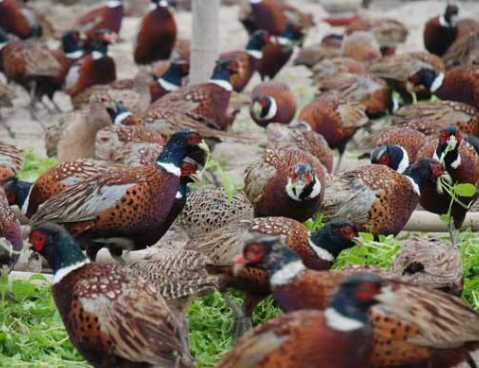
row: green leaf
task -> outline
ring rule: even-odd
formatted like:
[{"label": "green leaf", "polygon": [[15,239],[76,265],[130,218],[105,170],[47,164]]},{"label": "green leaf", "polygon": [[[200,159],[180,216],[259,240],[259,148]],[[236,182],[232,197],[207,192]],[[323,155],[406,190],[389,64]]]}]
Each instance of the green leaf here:
[{"label": "green leaf", "polygon": [[440,215],[441,222],[442,221],[446,223],[446,224],[450,224],[452,220],[452,216],[448,214],[444,214]]},{"label": "green leaf", "polygon": [[461,184],[457,184],[453,187],[455,192],[458,196],[467,197],[472,197],[477,194],[477,189],[475,185],[468,183],[463,183]]}]

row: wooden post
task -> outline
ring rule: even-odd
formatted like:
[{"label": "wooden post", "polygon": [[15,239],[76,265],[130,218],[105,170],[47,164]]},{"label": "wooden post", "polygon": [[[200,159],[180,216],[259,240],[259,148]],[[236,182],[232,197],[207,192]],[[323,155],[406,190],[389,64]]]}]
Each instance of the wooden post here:
[{"label": "wooden post", "polygon": [[192,12],[193,16],[192,29],[191,61],[190,84],[197,84],[206,82],[210,77],[216,61],[218,54],[219,24],[219,6],[220,0],[192,0]]}]

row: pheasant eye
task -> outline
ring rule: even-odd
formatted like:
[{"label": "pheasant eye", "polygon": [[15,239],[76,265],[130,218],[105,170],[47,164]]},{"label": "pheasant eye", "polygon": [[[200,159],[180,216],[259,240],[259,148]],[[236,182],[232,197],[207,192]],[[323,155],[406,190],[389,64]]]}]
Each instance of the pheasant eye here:
[{"label": "pheasant eye", "polygon": [[379,164],[384,165],[388,165],[389,163],[389,156],[387,154],[383,154],[380,158],[379,160]]},{"label": "pheasant eye", "polygon": [[43,250],[44,248],[47,237],[43,232],[36,230],[30,234],[30,238],[29,239],[35,251],[39,252]]},{"label": "pheasant eye", "polygon": [[348,238],[352,238],[356,236],[356,232],[354,230],[351,226],[348,225],[341,228],[341,233],[342,233],[344,237]]},{"label": "pheasant eye", "polygon": [[260,262],[263,258],[263,252],[262,245],[257,243],[252,243],[247,246],[244,251],[244,257],[246,261],[250,264],[255,264]]},{"label": "pheasant eye", "polygon": [[410,82],[414,84],[419,84],[420,82],[420,78],[419,74],[415,73],[417,74],[412,75],[409,79]]},{"label": "pheasant eye", "polygon": [[380,292],[380,287],[376,284],[369,282],[364,282],[356,287],[355,294],[357,300],[362,301],[366,301],[370,300],[376,295]]},{"label": "pheasant eye", "polygon": [[185,162],[182,164],[181,171],[181,176],[185,177],[196,172],[196,167],[193,163]]},{"label": "pheasant eye", "polygon": [[432,171],[434,176],[437,177],[438,177],[444,174],[444,170],[443,166],[439,163],[433,163],[432,166]]},{"label": "pheasant eye", "polygon": [[16,200],[16,195],[14,193],[10,192],[11,193],[7,193],[7,198],[9,205],[11,205],[15,204]]},{"label": "pheasant eye", "polygon": [[187,141],[188,145],[194,146],[200,143],[202,139],[200,135],[198,134],[191,134],[188,139]]}]

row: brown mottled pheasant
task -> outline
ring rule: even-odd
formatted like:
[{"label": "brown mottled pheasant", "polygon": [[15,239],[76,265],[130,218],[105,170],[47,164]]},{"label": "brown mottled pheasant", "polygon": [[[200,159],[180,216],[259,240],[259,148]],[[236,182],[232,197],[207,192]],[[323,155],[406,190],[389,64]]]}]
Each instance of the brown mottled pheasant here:
[{"label": "brown mottled pheasant", "polygon": [[[459,298],[439,291],[428,289],[403,281],[399,278],[383,277],[383,295],[377,298],[380,303],[371,309],[369,313],[374,331],[374,340],[373,355],[370,367],[376,368],[395,367],[418,367],[451,368],[464,361],[468,366],[473,367],[471,353],[479,348],[479,316]],[[270,283],[275,300],[286,313],[306,309],[326,310],[334,292],[340,283],[351,276],[351,272],[336,272],[316,271],[307,269],[296,254],[289,249],[281,238],[270,239],[266,241],[258,238],[246,243],[240,256],[235,261],[248,267],[244,269],[254,268],[268,271],[270,275]],[[342,320],[343,328],[348,321]],[[355,325],[348,325],[351,329]]]},{"label": "brown mottled pheasant", "polygon": [[83,159],[81,160],[66,162],[49,169],[39,177],[32,183],[20,180],[15,177],[7,182],[3,186],[10,205],[17,205],[27,217],[31,217],[45,201],[64,190],[68,187],[83,181],[103,172],[118,170],[122,166],[96,161]]},{"label": "brown mottled pheasant", "polygon": [[281,124],[273,123],[268,125],[266,132],[267,134],[268,148],[276,150],[291,147],[298,148],[306,151],[318,158],[330,174],[332,172],[334,156],[333,152],[322,135],[313,131],[309,125],[305,123],[299,123],[288,126]]},{"label": "brown mottled pheasant", "polygon": [[308,152],[295,148],[285,148],[287,149],[275,150],[267,149],[260,161],[246,168],[244,181],[245,185],[244,191],[247,197],[254,206],[255,216],[284,216],[303,221],[313,216],[318,210],[324,195],[325,169],[319,160]]},{"label": "brown mottled pheasant", "polygon": [[137,250],[156,243],[164,234],[179,213],[175,207],[176,200],[185,197],[180,189],[186,188],[187,182],[182,181],[182,164],[186,157],[192,155],[199,156],[199,153],[208,149],[199,133],[188,130],[182,130],[171,136],[155,163],[146,166],[129,168],[101,174],[71,186],[62,192],[46,201],[32,217],[32,225],[48,222],[63,224],[73,236],[86,246],[89,256],[93,259],[102,247],[107,246],[115,257],[121,256],[123,250]]},{"label": "brown mottled pheasant", "polygon": [[202,234],[205,234],[221,228],[233,222],[241,220],[249,220],[253,218],[253,208],[243,191],[234,191],[230,197],[223,188],[200,188],[189,194],[187,202],[182,212],[178,217],[176,222],[188,235],[191,239],[195,239]]},{"label": "brown mottled pheasant", "polygon": [[322,135],[326,140],[332,149],[338,149],[340,156],[336,170],[340,167],[341,160],[345,151],[347,143],[349,142],[357,131],[368,123],[368,119],[365,113],[365,107],[360,103],[336,97],[319,97],[309,104],[305,106],[299,115],[298,121],[305,122],[310,125],[312,130]]},{"label": "brown mottled pheasant", "polygon": [[115,265],[103,265],[90,262],[81,251],[75,241],[64,228],[54,224],[45,224],[33,227],[30,235],[30,242],[35,250],[46,258],[54,272],[53,297],[71,341],[80,354],[95,368],[108,367],[128,368],[165,367],[191,367],[190,359],[182,339],[176,319],[161,296],[152,284],[137,275],[131,270]]},{"label": "brown mottled pheasant", "polygon": [[233,271],[233,259],[241,249],[244,238],[260,234],[271,236],[283,236],[287,245],[298,254],[308,267],[318,270],[329,269],[340,252],[355,245],[355,239],[358,235],[358,231],[353,224],[345,221],[334,221],[323,226],[319,231],[312,233],[300,222],[284,217],[267,217],[247,220],[233,222],[227,226],[194,238],[186,245],[185,249],[197,251],[205,255],[211,259],[209,270],[221,276],[223,288],[231,287],[245,291],[247,296],[243,304],[241,316],[236,316],[236,335],[240,334],[251,322],[250,318],[257,304],[270,293],[267,273],[261,270],[253,269],[245,269],[240,273],[235,275]]},{"label": "brown mottled pheasant", "polygon": [[435,184],[438,178],[447,174],[444,167],[437,161],[430,159],[424,159],[418,161],[410,166],[401,174],[384,165],[368,165],[352,170],[344,172],[334,177],[326,189],[326,194],[321,207],[321,212],[326,220],[337,219],[346,219],[354,223],[363,231],[370,232],[376,236],[383,234],[398,234],[405,225],[418,204],[420,195],[429,183]]}]

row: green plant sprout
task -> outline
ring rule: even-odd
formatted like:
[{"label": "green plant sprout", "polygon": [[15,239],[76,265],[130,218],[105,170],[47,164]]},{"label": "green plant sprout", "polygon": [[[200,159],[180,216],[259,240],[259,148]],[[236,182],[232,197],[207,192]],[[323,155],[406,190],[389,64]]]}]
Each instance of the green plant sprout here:
[{"label": "green plant sprout", "polygon": [[[440,177],[437,181],[437,190],[439,194],[445,192],[451,197],[447,213],[440,215],[441,220],[447,224],[448,224],[450,238],[453,246],[457,246],[458,229],[455,228],[452,216],[452,208],[455,202],[456,203],[467,210],[471,207],[474,202],[472,200],[467,204],[463,203],[459,198],[460,197],[473,198],[477,193],[477,189],[475,185],[468,183],[456,183],[452,185],[452,179]],[[445,158],[448,153],[454,150],[453,146],[450,142],[438,160],[445,166]]]},{"label": "green plant sprout", "polygon": [[52,158],[41,158],[35,154],[32,150],[26,150],[24,154],[25,158],[23,166],[18,175],[19,180],[31,181],[35,180],[42,174],[50,168],[55,166],[59,163],[56,159]]}]

